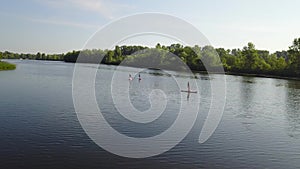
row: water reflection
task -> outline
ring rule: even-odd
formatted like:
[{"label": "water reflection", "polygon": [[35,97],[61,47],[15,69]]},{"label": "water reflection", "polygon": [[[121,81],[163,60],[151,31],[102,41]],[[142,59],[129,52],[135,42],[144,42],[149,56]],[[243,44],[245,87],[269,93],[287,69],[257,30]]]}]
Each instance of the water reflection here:
[{"label": "water reflection", "polygon": [[288,135],[291,137],[296,138],[300,138],[300,89],[300,82],[298,81],[286,81],[286,87],[287,85],[286,92],[286,105],[285,103],[286,109],[286,117],[288,124]]},{"label": "water reflection", "polygon": [[[252,77],[241,77],[243,83],[239,83],[239,93],[241,101],[240,102],[241,105],[240,110],[238,117],[243,118],[253,118],[254,116],[254,114],[252,112],[252,105],[254,94],[254,87],[253,83],[255,83],[255,79]],[[246,83],[251,83],[249,84],[244,84]]]}]

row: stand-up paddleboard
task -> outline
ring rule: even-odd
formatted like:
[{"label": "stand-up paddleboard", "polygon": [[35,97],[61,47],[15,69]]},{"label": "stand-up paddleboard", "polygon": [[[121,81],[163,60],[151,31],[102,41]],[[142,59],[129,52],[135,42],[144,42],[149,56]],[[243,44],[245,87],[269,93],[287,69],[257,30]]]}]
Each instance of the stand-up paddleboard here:
[{"label": "stand-up paddleboard", "polygon": [[189,81],[187,85],[188,90],[181,90],[181,92],[193,93],[197,93],[197,91],[194,91],[190,90],[190,88]]},{"label": "stand-up paddleboard", "polygon": [[192,93],[197,93],[197,91],[191,91],[185,90],[181,90],[181,92]]}]

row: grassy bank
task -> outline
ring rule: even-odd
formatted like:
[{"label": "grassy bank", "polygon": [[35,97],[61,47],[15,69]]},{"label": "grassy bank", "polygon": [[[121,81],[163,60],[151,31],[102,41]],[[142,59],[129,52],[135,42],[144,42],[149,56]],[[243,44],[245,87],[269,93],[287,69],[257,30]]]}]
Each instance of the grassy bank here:
[{"label": "grassy bank", "polygon": [[5,70],[12,70],[16,69],[16,65],[6,62],[2,61],[0,61],[0,71]]}]

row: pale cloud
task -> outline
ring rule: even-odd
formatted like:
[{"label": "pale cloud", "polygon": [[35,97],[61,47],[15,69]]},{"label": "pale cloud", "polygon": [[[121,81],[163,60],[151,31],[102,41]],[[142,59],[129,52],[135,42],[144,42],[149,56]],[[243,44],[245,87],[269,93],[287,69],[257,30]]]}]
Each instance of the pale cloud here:
[{"label": "pale cloud", "polygon": [[88,29],[100,29],[98,28],[102,25],[91,24],[79,22],[64,20],[56,18],[44,18],[38,17],[26,16],[22,15],[12,14],[5,12],[0,11],[0,15],[10,17],[12,17],[28,21],[33,22],[45,24],[60,25],[68,26],[73,27],[83,28]]},{"label": "pale cloud", "polygon": [[[52,8],[55,8],[63,10],[81,11],[90,12],[96,14],[106,19],[110,20],[120,16],[124,11],[129,10],[134,8],[134,7],[126,4],[116,3],[112,1],[106,0],[34,0],[37,2]],[[91,28],[95,29],[99,28],[100,25],[96,25],[88,24],[68,19],[66,19],[55,17],[56,18],[50,17],[45,18],[35,17],[23,17],[22,15],[22,18],[30,21],[39,23],[48,24],[60,25],[77,27],[82,28],[86,28],[90,29]]]},{"label": "pale cloud", "polygon": [[58,8],[68,8],[78,10],[83,10],[99,14],[107,19],[113,19],[121,14],[125,11],[131,10],[135,8],[134,6],[120,3],[117,3],[110,0],[37,0],[38,2]]},{"label": "pale cloud", "polygon": [[24,19],[28,20],[32,22],[35,22],[47,24],[61,25],[68,26],[83,28],[87,28],[87,29],[91,28],[96,29],[100,27],[96,25],[93,25],[89,24],[74,22],[61,20],[55,19],[46,19],[30,18],[26,18]]},{"label": "pale cloud", "polygon": [[266,25],[258,24],[259,23],[253,24],[246,23],[244,24],[241,23],[237,24],[235,23],[231,24],[229,23],[225,25],[221,25],[221,28],[226,30],[237,31],[248,33],[252,32],[259,33],[279,33],[283,31],[284,29],[283,27],[276,25],[269,25],[271,24]]}]

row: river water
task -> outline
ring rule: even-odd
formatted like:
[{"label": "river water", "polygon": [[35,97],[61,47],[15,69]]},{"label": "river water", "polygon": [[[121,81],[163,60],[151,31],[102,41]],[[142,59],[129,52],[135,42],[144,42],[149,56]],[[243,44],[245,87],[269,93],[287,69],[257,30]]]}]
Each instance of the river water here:
[{"label": "river water", "polygon": [[[126,158],[109,153],[94,143],[81,127],[74,108],[72,96],[72,80],[74,64],[61,62],[8,60],[18,65],[15,71],[0,71],[0,168],[137,168],[292,168],[300,168],[300,81],[265,78],[247,77],[226,75],[227,92],[226,97],[226,103],[222,119],[218,127],[209,140],[200,145],[198,141],[199,135],[209,108],[210,98],[210,82],[219,80],[221,75],[209,75],[195,74],[197,83],[201,86],[201,102],[198,116],[193,127],[187,136],[176,146],[169,151],[153,157],[140,159]],[[181,104],[176,99],[178,93],[171,91],[180,91],[171,76],[155,70],[144,70],[140,73],[143,78],[139,83],[136,79],[131,82],[130,97],[132,104],[137,110],[144,111],[151,107],[146,92],[139,92],[139,90],[148,91],[159,89],[170,92],[169,101],[166,110],[159,119],[145,125],[129,121],[119,114],[114,105],[112,99],[106,97],[105,91],[108,90],[104,75],[96,75],[96,92],[97,100],[104,116],[114,129],[131,137],[144,138],[157,135],[170,127],[178,115],[176,111]],[[139,69],[122,67],[127,84],[128,73],[138,72]],[[116,66],[101,66],[99,69],[108,74],[116,70]],[[195,104],[199,104],[195,98],[196,95],[191,94],[185,101]],[[177,75],[180,80],[188,81],[190,77]],[[87,68],[94,69],[94,65],[85,64]],[[109,140],[115,142],[119,140]]]}]

